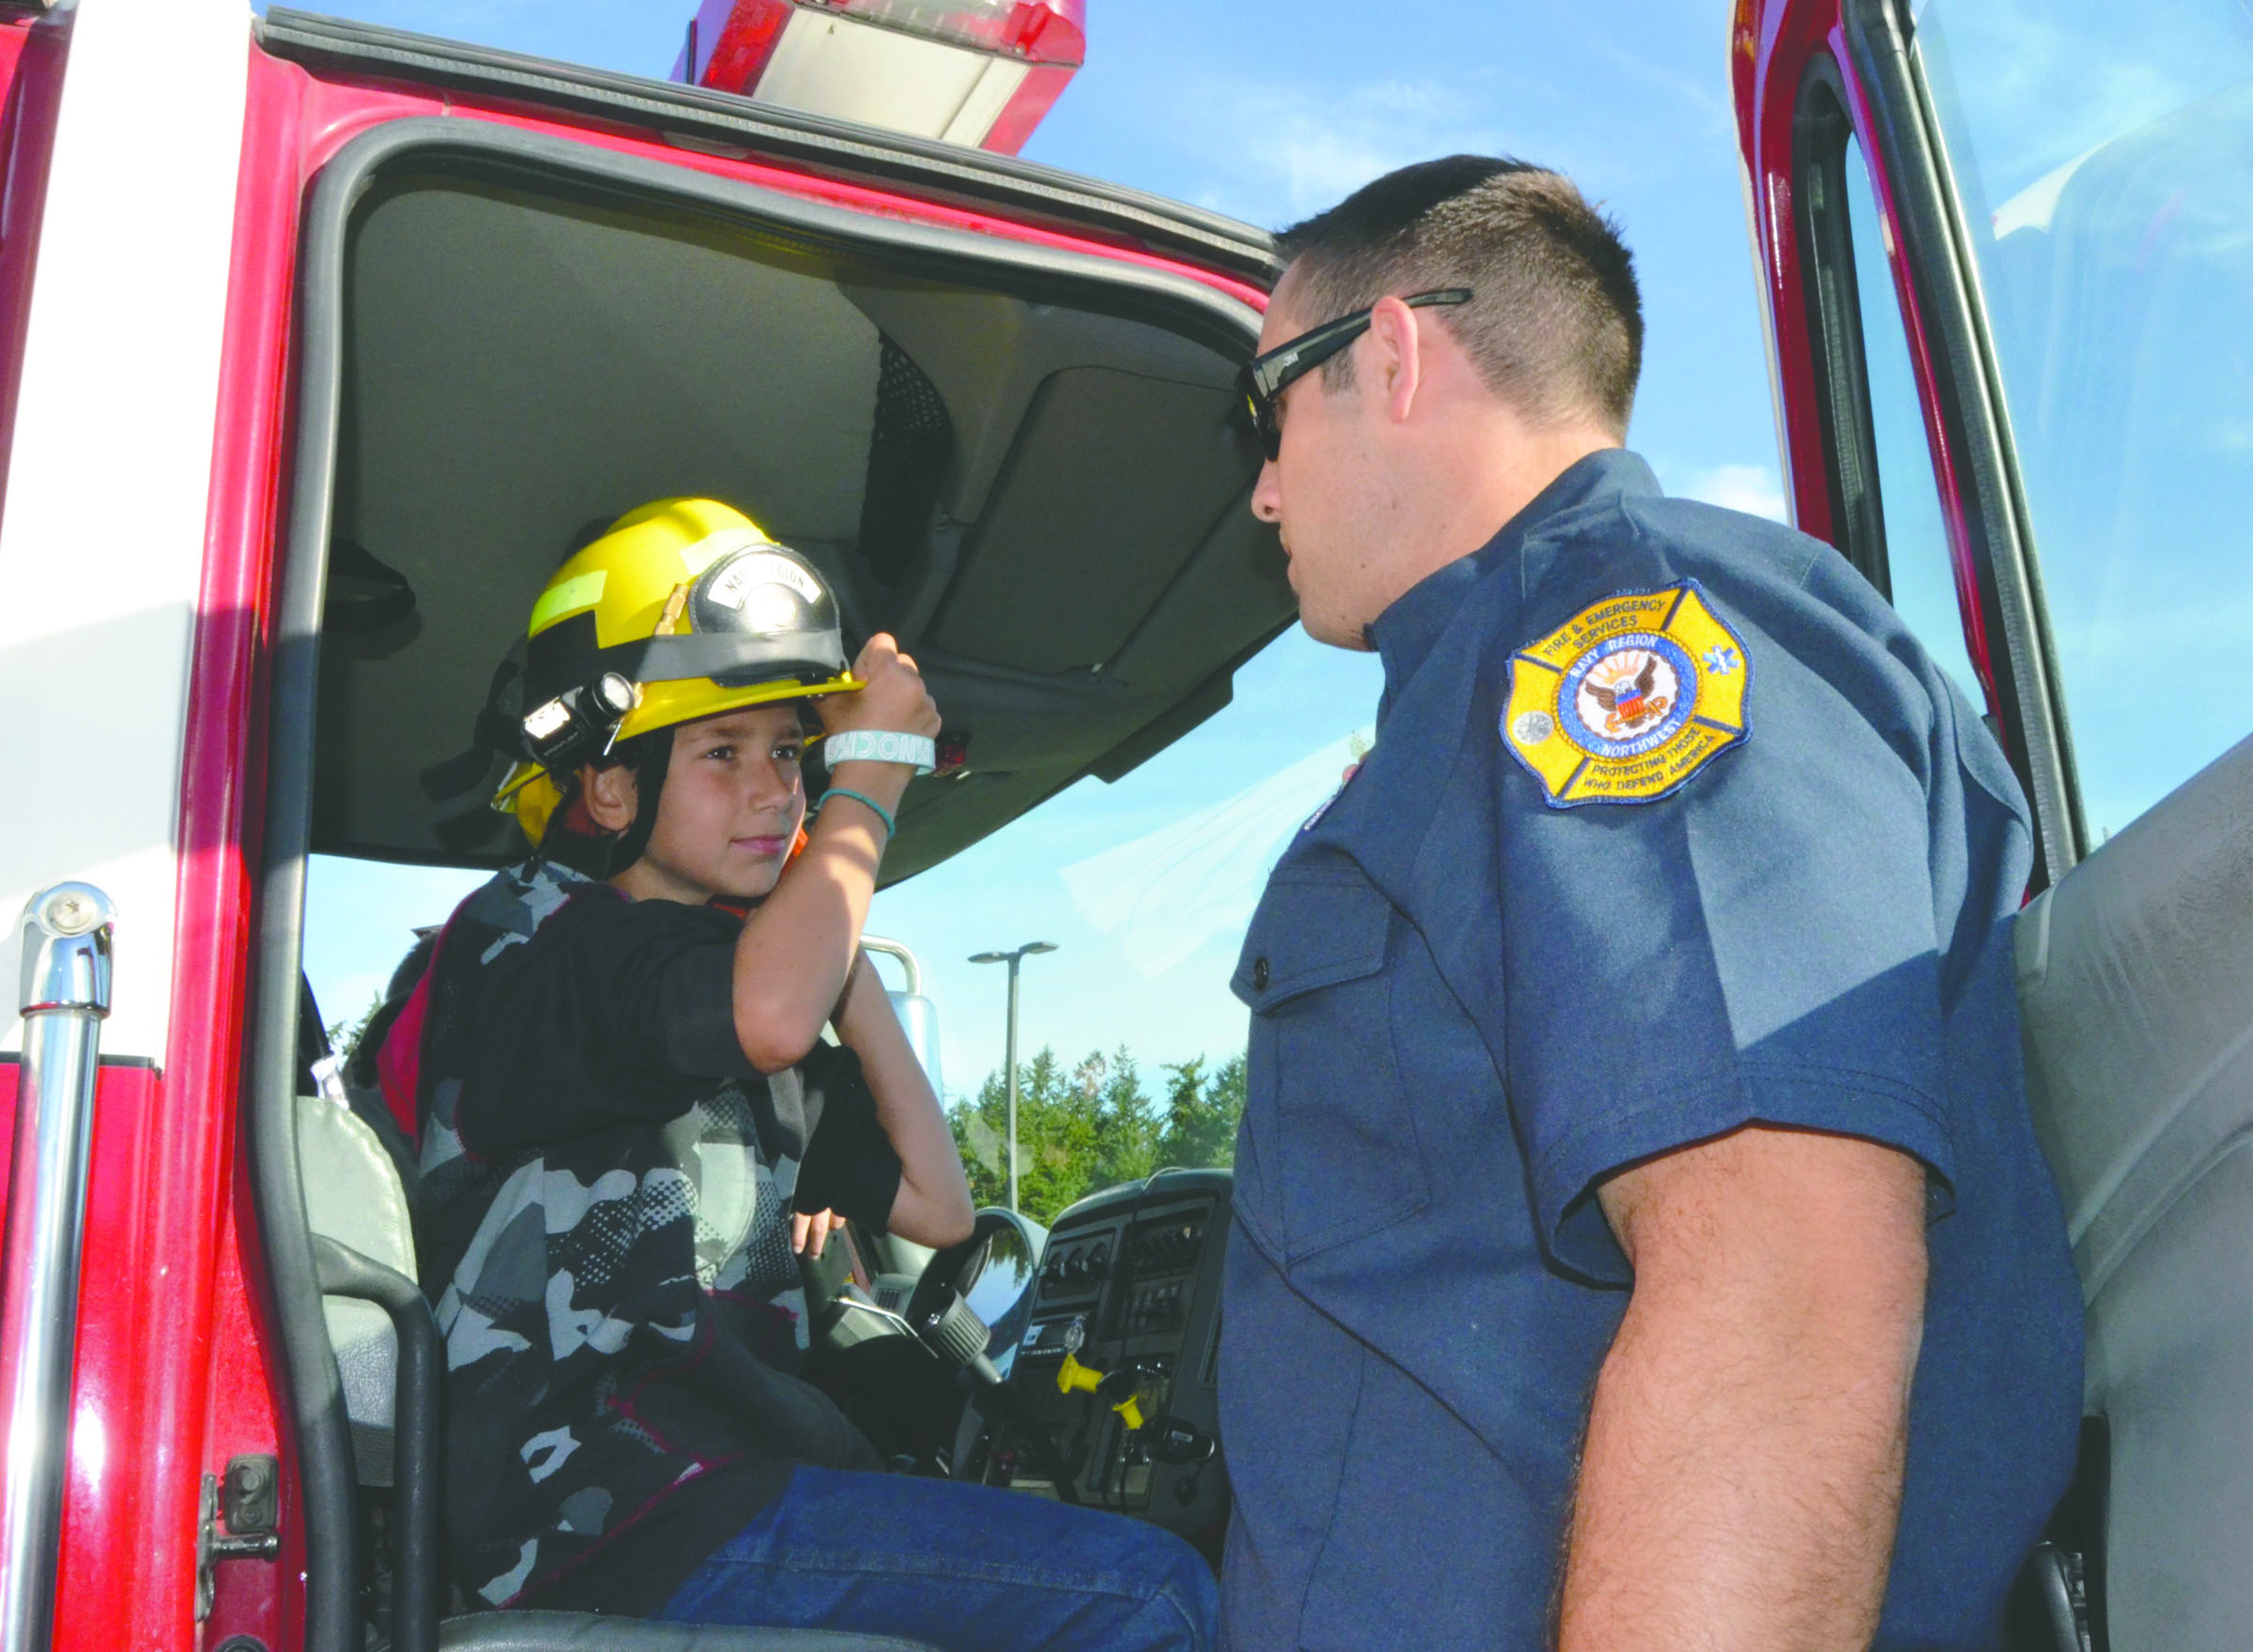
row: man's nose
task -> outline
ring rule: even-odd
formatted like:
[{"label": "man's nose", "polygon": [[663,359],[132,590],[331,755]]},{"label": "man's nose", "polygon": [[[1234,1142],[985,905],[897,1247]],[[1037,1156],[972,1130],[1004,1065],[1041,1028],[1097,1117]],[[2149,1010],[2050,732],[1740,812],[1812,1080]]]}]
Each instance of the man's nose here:
[{"label": "man's nose", "polygon": [[1281,516],[1280,478],[1275,461],[1264,461],[1251,495],[1249,509],[1259,520],[1273,525],[1280,525]]}]

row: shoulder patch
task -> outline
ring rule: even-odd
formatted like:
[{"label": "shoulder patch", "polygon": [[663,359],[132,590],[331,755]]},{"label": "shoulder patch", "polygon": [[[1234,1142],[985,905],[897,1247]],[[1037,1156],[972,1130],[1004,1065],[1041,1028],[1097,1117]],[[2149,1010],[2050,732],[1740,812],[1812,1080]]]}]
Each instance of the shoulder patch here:
[{"label": "shoulder patch", "polygon": [[1710,610],[1696,581],[1660,589],[1617,593],[1583,610],[1563,626],[1510,657],[1510,683],[1499,731],[1511,755],[1541,785],[1547,804],[1559,809],[1597,803],[1647,803],[1669,796],[1716,755],[1747,739],[1751,661],[1740,638]]}]

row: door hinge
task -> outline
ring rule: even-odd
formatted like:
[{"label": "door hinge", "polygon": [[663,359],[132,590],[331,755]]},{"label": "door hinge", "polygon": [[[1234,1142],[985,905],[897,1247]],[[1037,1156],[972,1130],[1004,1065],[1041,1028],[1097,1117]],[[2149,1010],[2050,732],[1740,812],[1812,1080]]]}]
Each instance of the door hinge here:
[{"label": "door hinge", "polygon": [[200,1623],[209,1616],[215,1594],[215,1567],[220,1561],[241,1559],[275,1560],[279,1554],[279,1464],[272,1455],[239,1455],[229,1461],[223,1476],[203,1476],[198,1525],[195,1619]]}]

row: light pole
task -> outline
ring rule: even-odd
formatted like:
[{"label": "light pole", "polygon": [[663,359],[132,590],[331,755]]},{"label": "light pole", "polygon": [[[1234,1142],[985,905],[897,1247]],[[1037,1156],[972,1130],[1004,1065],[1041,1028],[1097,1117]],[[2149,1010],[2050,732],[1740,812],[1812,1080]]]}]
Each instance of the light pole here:
[{"label": "light pole", "polygon": [[1018,1070],[1016,1054],[1019,996],[1018,984],[1020,962],[1025,956],[1057,951],[1056,943],[1035,941],[1008,952],[989,952],[973,956],[969,961],[974,964],[1005,963],[1008,969],[1005,1050],[1007,1109],[1006,1132],[1007,1205],[1012,1212],[1019,1210],[1018,1152]]}]

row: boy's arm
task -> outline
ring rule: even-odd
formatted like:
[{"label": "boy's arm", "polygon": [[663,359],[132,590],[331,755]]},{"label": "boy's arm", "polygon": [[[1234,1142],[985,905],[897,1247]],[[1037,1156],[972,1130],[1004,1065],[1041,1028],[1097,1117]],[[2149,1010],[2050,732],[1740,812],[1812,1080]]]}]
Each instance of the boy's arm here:
[{"label": "boy's arm", "polygon": [[974,1209],[958,1150],[937,1098],[898,1022],[875,967],[862,955],[850,981],[835,1022],[840,1041],[856,1053],[876,1105],[878,1119],[901,1162],[900,1183],[887,1225],[891,1231],[916,1243],[942,1248],[970,1236]]},{"label": "boy's arm", "polygon": [[[744,926],[734,956],[733,1000],[737,1033],[746,1057],[763,1073],[791,1067],[811,1048],[845,990],[853,969],[886,839],[886,829],[872,811],[853,799],[843,798],[815,819],[806,847]],[[862,728],[936,735],[939,714],[911,658],[901,654],[889,635],[879,635],[864,648],[853,668],[866,685],[857,693],[825,697],[817,703],[829,733]],[[833,777],[836,785],[864,794],[895,815],[913,770],[904,763],[855,761],[840,765]]]},{"label": "boy's arm", "polygon": [[[795,1064],[812,1047],[845,990],[872,896],[885,832],[870,812],[850,803],[821,813],[809,832],[807,843],[775,888],[744,925],[736,947],[733,978],[734,1020],[744,1054],[760,1072],[774,1073]],[[851,763],[855,787],[895,809],[910,772],[901,764]]]}]

